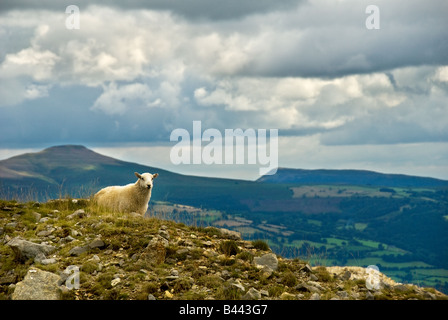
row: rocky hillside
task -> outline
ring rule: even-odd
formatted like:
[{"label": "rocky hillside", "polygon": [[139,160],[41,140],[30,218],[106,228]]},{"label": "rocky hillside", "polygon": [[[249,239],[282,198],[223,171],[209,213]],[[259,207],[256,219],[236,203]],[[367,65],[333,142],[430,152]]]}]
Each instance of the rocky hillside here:
[{"label": "rocky hillside", "polygon": [[286,259],[275,255],[263,241],[243,241],[238,233],[224,229],[210,228],[194,228],[173,222],[127,214],[111,214],[92,207],[87,200],[66,200],[43,203],[21,203],[0,201],[0,298],[17,300],[30,299],[70,299],[83,300],[116,299],[196,300],[215,299],[225,300],[240,299],[281,300],[363,300],[392,299],[397,300],[420,299],[431,300],[448,298],[434,289],[396,283],[382,274],[361,267],[310,267],[306,261]]}]

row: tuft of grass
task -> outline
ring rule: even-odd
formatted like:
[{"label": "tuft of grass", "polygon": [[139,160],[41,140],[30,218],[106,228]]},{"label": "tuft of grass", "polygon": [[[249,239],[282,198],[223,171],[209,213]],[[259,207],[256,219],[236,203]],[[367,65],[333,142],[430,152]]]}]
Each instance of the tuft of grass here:
[{"label": "tuft of grass", "polygon": [[320,266],[315,269],[315,274],[318,278],[320,281],[327,282],[332,282],[335,280],[332,276],[327,270],[324,266]]},{"label": "tuft of grass", "polygon": [[255,240],[251,242],[254,247],[254,248],[265,251],[269,251],[270,249],[270,248],[267,242],[263,240]]},{"label": "tuft of grass", "polygon": [[297,278],[294,273],[288,270],[283,275],[282,282],[280,282],[286,286],[291,287],[296,286],[298,282]]},{"label": "tuft of grass", "polygon": [[227,256],[237,255],[240,251],[240,250],[237,244],[234,240],[232,240],[222,241],[219,247],[220,252],[221,252]]}]

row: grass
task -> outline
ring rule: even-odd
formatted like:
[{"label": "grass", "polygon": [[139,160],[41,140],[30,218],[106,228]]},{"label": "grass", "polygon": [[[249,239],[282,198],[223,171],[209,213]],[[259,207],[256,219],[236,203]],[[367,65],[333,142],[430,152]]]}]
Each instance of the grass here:
[{"label": "grass", "polygon": [[[80,288],[77,292],[72,291],[63,293],[63,299],[108,299],[112,300],[129,299],[147,299],[150,293],[158,299],[171,299],[170,294],[176,299],[203,299],[212,297],[216,299],[241,299],[245,293],[227,282],[228,278],[239,279],[247,291],[251,286],[258,290],[265,289],[269,294],[269,299],[277,299],[287,291],[291,296],[283,295],[294,299],[299,292],[294,291],[294,287],[303,280],[304,273],[302,269],[307,262],[297,259],[292,260],[279,258],[278,269],[269,275],[263,275],[253,264],[253,259],[271,250],[267,240],[254,240],[250,242],[224,239],[215,228],[189,227],[183,224],[152,218],[131,217],[125,214],[111,214],[94,207],[87,202],[73,202],[70,198],[45,204],[6,202],[0,200],[0,225],[3,231],[3,235],[8,237],[23,236],[34,241],[46,241],[59,247],[56,253],[57,263],[49,265],[34,264],[40,268],[54,273],[58,273],[71,265],[80,266]],[[10,247],[0,243],[0,279],[13,271],[16,278],[14,282],[21,281],[32,264],[32,260],[23,262],[16,261]],[[170,241],[165,250],[165,257],[158,265],[143,258],[148,249],[148,245],[154,237],[158,237],[162,226],[170,234]],[[79,256],[69,256],[72,247],[85,245],[100,236],[107,248],[90,250]],[[334,287],[335,278],[321,266],[313,273],[324,283]],[[84,209],[86,213],[85,217],[69,219],[68,216],[78,209]],[[420,272],[418,276],[433,281],[438,273]],[[39,238],[36,234],[49,228],[55,229],[48,237]],[[7,286],[0,286],[0,299],[9,297]],[[37,223],[34,211],[49,220]],[[64,243],[59,241],[70,235],[75,241]],[[170,278],[174,268],[180,271],[178,278]],[[366,241],[363,245],[373,247],[378,243]],[[11,221],[17,222],[16,227],[4,227]],[[327,238],[336,243],[340,239],[334,238]],[[3,207],[9,207],[12,211],[3,211]],[[325,262],[325,256],[321,256],[319,262]],[[111,284],[119,276],[120,282]],[[309,297],[307,292],[303,298]],[[14,216],[16,220],[10,220]]]}]

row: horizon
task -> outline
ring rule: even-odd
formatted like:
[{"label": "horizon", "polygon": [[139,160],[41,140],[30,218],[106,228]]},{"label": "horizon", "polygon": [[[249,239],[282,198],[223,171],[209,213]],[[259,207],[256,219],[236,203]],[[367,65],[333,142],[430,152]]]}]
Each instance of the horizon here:
[{"label": "horizon", "polygon": [[[221,167],[226,165],[185,165],[183,167],[188,167],[195,166],[194,170],[188,171],[176,170],[176,168],[181,166],[173,166],[173,168],[168,168],[147,163],[142,163],[137,161],[127,160],[117,157],[112,154],[102,152],[101,148],[88,147],[88,146],[80,144],[67,144],[65,145],[54,145],[38,149],[21,149],[20,153],[17,148],[16,151],[9,153],[9,155],[0,151],[0,161],[6,160],[16,156],[20,156],[29,153],[38,153],[50,148],[61,147],[82,147],[101,155],[113,158],[116,160],[147,166],[167,171],[178,174],[202,177],[215,178],[231,179],[247,181],[251,181],[253,182],[263,176],[258,174],[254,179],[241,177],[241,170],[248,170],[244,168],[241,168],[243,165],[238,165],[240,168],[234,174],[228,175],[232,170],[225,171],[227,175],[213,175],[213,173],[217,171],[210,168],[212,175],[199,174],[204,167],[210,167],[217,166]],[[278,166],[278,170],[286,170],[290,169],[295,170],[306,170],[311,171],[315,170],[344,171],[352,170],[370,172],[391,175],[399,175],[412,176],[422,178],[430,178],[444,181],[448,181],[447,179],[437,177],[394,172],[388,172],[366,169],[344,168],[324,168],[322,167],[310,168],[288,167]],[[253,171],[258,173],[258,168],[251,165],[244,165],[245,167],[251,166]],[[228,166],[236,166],[234,165],[227,165]]]}]

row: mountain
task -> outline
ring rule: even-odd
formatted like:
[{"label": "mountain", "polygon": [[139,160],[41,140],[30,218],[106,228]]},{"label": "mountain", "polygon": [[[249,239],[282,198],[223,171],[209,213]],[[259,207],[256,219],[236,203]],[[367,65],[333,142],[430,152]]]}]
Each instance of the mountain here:
[{"label": "mountain", "polygon": [[276,175],[266,175],[261,177],[256,181],[267,183],[311,184],[340,185],[354,185],[403,188],[412,187],[410,188],[429,187],[448,187],[448,181],[434,178],[412,176],[399,174],[387,174],[363,170],[328,170],[324,169],[314,170],[295,169],[285,168],[279,168]]},{"label": "mountain", "polygon": [[134,171],[141,172],[159,173],[153,193],[153,200],[186,201],[190,204],[198,205],[199,196],[207,195],[215,189],[240,183],[236,180],[189,176],[178,174],[162,169],[119,160],[99,154],[83,146],[75,145],[65,145],[48,148],[40,152],[24,154],[0,161],[0,198],[16,198],[28,200],[46,200],[63,196],[67,194],[73,197],[88,197],[103,187],[110,185],[123,185],[136,181]]}]

